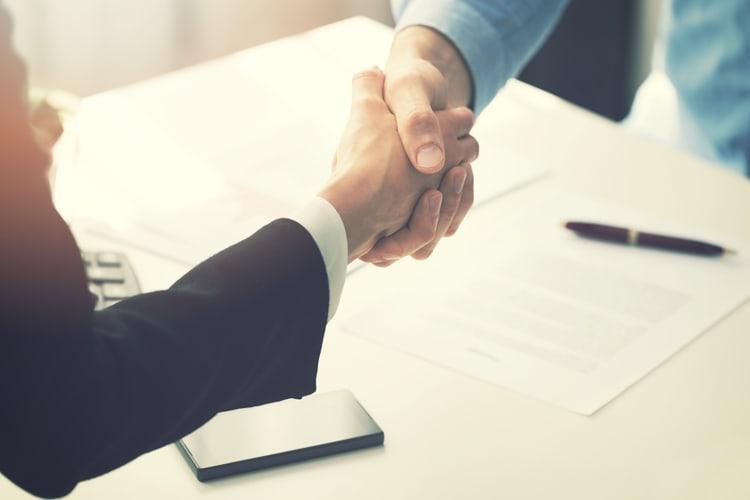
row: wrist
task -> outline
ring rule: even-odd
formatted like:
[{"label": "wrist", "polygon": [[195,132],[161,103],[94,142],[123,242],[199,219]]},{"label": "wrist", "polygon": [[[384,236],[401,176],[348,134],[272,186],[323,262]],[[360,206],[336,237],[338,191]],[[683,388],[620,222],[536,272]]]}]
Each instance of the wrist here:
[{"label": "wrist", "polygon": [[420,60],[432,64],[442,75],[448,85],[447,107],[468,106],[472,100],[473,86],[470,72],[464,58],[450,39],[434,29],[424,26],[415,25],[404,28],[395,35],[386,66],[386,75],[389,67],[407,65]]},{"label": "wrist", "polygon": [[370,214],[369,205],[370,197],[363,193],[363,190],[352,186],[345,186],[342,178],[333,181],[317,195],[330,203],[338,213],[344,226],[346,234],[348,261],[350,263],[366,253],[372,246],[379,236],[381,230],[373,225],[374,217]]}]

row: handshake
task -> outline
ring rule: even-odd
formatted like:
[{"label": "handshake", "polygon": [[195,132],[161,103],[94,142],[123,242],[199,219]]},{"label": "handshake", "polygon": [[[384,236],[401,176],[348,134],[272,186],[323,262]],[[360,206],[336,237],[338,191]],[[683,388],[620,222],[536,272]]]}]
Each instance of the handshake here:
[{"label": "handshake", "polygon": [[441,86],[442,76],[434,66],[427,64],[414,66],[403,72],[388,72],[388,77],[376,67],[353,76],[351,114],[334,159],[332,177],[319,195],[330,203],[339,213],[346,229],[349,262],[359,259],[384,267],[407,255],[420,259],[429,257],[440,238],[454,234],[473,202],[473,177],[470,163],[478,157],[478,144],[470,134],[474,119],[472,111],[462,106],[433,111],[433,107],[445,108],[445,98],[434,95]]}]

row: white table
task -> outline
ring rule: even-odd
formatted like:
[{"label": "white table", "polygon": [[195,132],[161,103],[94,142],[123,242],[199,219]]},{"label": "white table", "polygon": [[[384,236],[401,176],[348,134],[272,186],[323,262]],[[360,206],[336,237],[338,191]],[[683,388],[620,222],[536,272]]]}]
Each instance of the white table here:
[{"label": "white table", "polygon": [[[71,499],[173,498],[446,499],[504,498],[513,499],[750,499],[750,305],[745,304],[593,416],[583,417],[338,332],[336,318],[329,326],[320,362],[319,390],[349,387],[386,432],[386,446],[202,484],[197,482],[174,445],[157,450],[103,477],[78,485]],[[502,140],[508,148],[549,165],[551,176],[494,202],[509,211],[532,198],[540,185],[554,185],[691,223],[696,229],[707,228],[750,240],[750,182],[700,160],[626,134],[620,127],[528,86],[514,82],[504,90],[500,103],[486,111],[503,122]],[[186,268],[127,247],[146,291],[168,286]],[[389,33],[379,25],[355,19],[359,39],[386,51]],[[0,479],[0,498],[28,497],[4,479]],[[343,37],[348,28],[345,22],[325,29],[326,36]],[[338,316],[357,305],[357,296],[345,294]],[[111,243],[86,237],[85,246],[112,247]],[[366,273],[356,273],[348,287],[368,277]],[[459,236],[446,244],[471,246]],[[467,219],[465,231],[470,235],[474,218]]]}]

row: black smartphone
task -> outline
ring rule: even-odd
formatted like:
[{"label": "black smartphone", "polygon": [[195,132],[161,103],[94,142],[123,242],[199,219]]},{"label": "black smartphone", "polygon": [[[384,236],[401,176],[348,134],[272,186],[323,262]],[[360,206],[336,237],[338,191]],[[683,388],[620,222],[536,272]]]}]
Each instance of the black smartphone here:
[{"label": "black smartphone", "polygon": [[385,434],[349,390],[331,392],[314,394],[299,400],[292,399],[257,407],[236,410],[220,413],[200,428],[175,443],[200,482],[221,477],[343,452],[362,448],[383,445]]}]

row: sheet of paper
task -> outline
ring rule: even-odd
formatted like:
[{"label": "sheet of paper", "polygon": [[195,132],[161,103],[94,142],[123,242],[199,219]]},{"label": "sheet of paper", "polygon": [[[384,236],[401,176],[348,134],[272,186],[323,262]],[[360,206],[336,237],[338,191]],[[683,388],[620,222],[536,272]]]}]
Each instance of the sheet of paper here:
[{"label": "sheet of paper", "polygon": [[[359,17],[349,20],[147,81],[84,99],[79,115],[64,138],[77,144],[68,158],[61,158],[60,181],[59,205],[63,214],[98,235],[112,238],[191,265],[246,237],[274,218],[290,215],[318,192],[329,177],[331,162],[349,112],[351,76],[355,71],[385,62],[392,31],[377,23]],[[545,169],[512,155],[500,145],[490,111],[477,126],[477,136],[482,143],[482,157],[474,166],[477,178],[476,204],[539,177]]]},{"label": "sheet of paper", "polygon": [[374,270],[362,271],[346,292],[350,296],[361,294],[354,312],[341,323],[344,331],[582,414],[592,414],[750,297],[750,244],[717,239],[741,249],[738,257],[714,259],[579,239],[560,225],[565,220],[591,220],[691,235],[674,224],[657,224],[652,216],[543,189],[538,199],[508,218],[500,205],[490,203],[478,212],[462,234],[463,246],[452,246],[428,262],[407,264],[386,277]]}]

